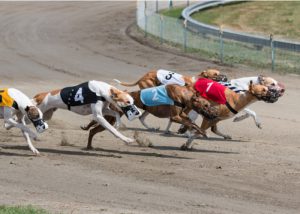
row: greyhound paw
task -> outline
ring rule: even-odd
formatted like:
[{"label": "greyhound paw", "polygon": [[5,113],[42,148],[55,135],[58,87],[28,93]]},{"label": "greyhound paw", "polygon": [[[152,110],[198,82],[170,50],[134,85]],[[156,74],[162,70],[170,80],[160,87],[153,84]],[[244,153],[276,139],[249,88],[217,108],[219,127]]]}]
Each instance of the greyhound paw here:
[{"label": "greyhound paw", "polygon": [[187,130],[187,128],[185,127],[181,127],[183,128],[178,128],[180,129],[176,132],[179,134],[184,134]]},{"label": "greyhound paw", "polygon": [[94,151],[95,150],[94,147],[90,146],[87,146],[85,150],[90,151]]},{"label": "greyhound paw", "polygon": [[235,117],[233,120],[233,122],[237,122],[241,120],[240,119],[239,117]]},{"label": "greyhound paw", "polygon": [[183,151],[189,151],[193,149],[191,148],[190,148],[185,144],[184,144],[179,148]]},{"label": "greyhound paw", "polygon": [[225,135],[224,138],[226,140],[231,140],[233,138],[229,135]]},{"label": "greyhound paw", "polygon": [[4,123],[4,126],[6,130],[10,130],[13,126],[7,123]]},{"label": "greyhound paw", "polygon": [[37,156],[41,155],[40,154],[38,150],[34,148],[31,148],[31,151]]},{"label": "greyhound paw", "polygon": [[152,127],[147,129],[150,131],[151,131],[155,132],[160,130],[160,127]]},{"label": "greyhound paw", "polygon": [[163,132],[165,133],[163,134],[170,135],[173,133],[171,131],[167,130]]},{"label": "greyhound paw", "polygon": [[130,138],[126,138],[125,137],[124,142],[128,145],[134,142],[135,140]]},{"label": "greyhound paw", "polygon": [[256,126],[260,129],[262,129],[262,127],[261,123],[256,123]]},{"label": "greyhound paw", "polygon": [[88,126],[84,125],[81,125],[80,127],[81,129],[87,131],[85,130],[89,130]]}]

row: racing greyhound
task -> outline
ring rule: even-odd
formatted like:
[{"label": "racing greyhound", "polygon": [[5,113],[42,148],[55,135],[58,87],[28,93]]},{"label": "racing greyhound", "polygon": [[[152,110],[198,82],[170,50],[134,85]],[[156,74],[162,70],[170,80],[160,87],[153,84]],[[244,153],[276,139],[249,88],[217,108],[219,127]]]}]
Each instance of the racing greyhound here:
[{"label": "racing greyhound", "polygon": [[[128,107],[134,107],[133,103],[134,101],[132,97],[126,92],[120,90],[104,82],[92,80],[87,82],[74,86],[42,93],[35,95],[33,99],[44,114],[44,118],[47,120],[51,119],[54,111],[59,108],[62,109],[67,109],[81,115],[93,115],[93,119],[104,127],[114,135],[119,138],[127,144],[134,142],[134,140],[123,135],[118,131],[105,119],[104,115],[109,115],[115,117],[119,120],[120,116],[118,112],[123,110]],[[139,111],[132,112],[128,115],[129,110],[125,112],[130,120],[140,115]],[[111,109],[108,105],[113,105],[117,111]]]},{"label": "racing greyhound", "polygon": [[242,94],[238,94],[218,83],[207,79],[199,79],[194,86],[197,91],[204,97],[208,98],[211,103],[211,105],[216,107],[218,112],[218,117],[212,120],[208,120],[204,117],[202,122],[201,127],[202,132],[197,133],[189,138],[185,144],[183,144],[181,148],[184,150],[190,149],[192,146],[192,142],[199,134],[203,135],[203,133],[209,128],[211,128],[212,132],[227,139],[231,139],[231,137],[220,132],[217,128],[217,124],[218,122],[232,117],[248,105],[259,100],[271,103],[277,101],[280,93],[273,94],[273,90],[263,85],[258,84],[254,85],[252,81],[250,81],[249,88],[246,92]]},{"label": "racing greyhound", "polygon": [[26,125],[26,121],[30,120],[34,125],[38,133],[41,133],[48,129],[48,124],[42,120],[43,116],[42,112],[38,109],[26,95],[20,91],[14,88],[6,88],[0,90],[0,118],[4,120],[4,127],[8,130],[14,127],[18,128],[22,131],[23,135],[26,140],[29,147],[34,154],[39,154],[39,151],[33,146],[30,138],[37,139],[37,135],[28,127]]}]

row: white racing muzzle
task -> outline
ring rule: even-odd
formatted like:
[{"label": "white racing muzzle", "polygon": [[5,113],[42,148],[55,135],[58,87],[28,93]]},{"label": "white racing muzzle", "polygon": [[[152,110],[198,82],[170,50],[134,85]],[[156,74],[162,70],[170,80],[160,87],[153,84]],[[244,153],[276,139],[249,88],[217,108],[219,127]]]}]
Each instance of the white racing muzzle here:
[{"label": "white racing muzzle", "polygon": [[133,104],[131,105],[129,105],[124,107],[120,107],[128,119],[128,120],[132,121],[134,119],[139,117],[140,115],[141,117],[141,113],[137,107]]}]

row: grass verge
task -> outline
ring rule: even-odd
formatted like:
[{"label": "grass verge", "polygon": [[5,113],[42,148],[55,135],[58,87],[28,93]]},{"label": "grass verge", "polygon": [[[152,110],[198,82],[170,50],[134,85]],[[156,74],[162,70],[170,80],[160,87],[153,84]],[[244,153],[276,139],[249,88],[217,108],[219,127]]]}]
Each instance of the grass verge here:
[{"label": "grass verge", "polygon": [[36,208],[30,205],[28,206],[11,206],[1,205],[0,208],[0,214],[50,214],[47,211],[39,208]]}]

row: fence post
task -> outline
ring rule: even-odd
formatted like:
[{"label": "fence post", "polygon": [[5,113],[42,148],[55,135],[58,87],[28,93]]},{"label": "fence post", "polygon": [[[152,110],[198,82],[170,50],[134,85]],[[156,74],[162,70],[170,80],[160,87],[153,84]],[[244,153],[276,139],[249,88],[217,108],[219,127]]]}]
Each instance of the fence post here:
[{"label": "fence post", "polygon": [[183,44],[184,52],[188,51],[187,50],[187,20],[185,19],[183,23],[184,24],[183,33],[183,41],[184,39]]},{"label": "fence post", "polygon": [[169,0],[169,8],[170,10],[173,6],[173,1],[171,0]]},{"label": "fence post", "polygon": [[158,0],[156,0],[156,14],[158,11]]},{"label": "fence post", "polygon": [[189,6],[189,0],[187,0],[187,6]]},{"label": "fence post", "polygon": [[220,27],[219,33],[220,47],[220,51],[219,56],[220,54],[220,60],[222,64],[223,62],[223,57],[224,51],[223,36],[223,30],[221,25]]},{"label": "fence post", "polygon": [[164,25],[163,21],[163,17],[164,16],[160,15],[160,44],[163,44],[163,26],[164,28],[163,23]]},{"label": "fence post", "polygon": [[273,72],[275,69],[275,49],[273,40],[273,36],[274,35],[270,34],[270,40],[271,52],[271,56],[272,70]]},{"label": "fence post", "polygon": [[147,6],[147,0],[145,0],[144,3],[144,12],[145,26],[145,34],[144,36],[146,39],[147,35],[147,21],[148,23],[147,16],[147,12],[146,14]]}]

